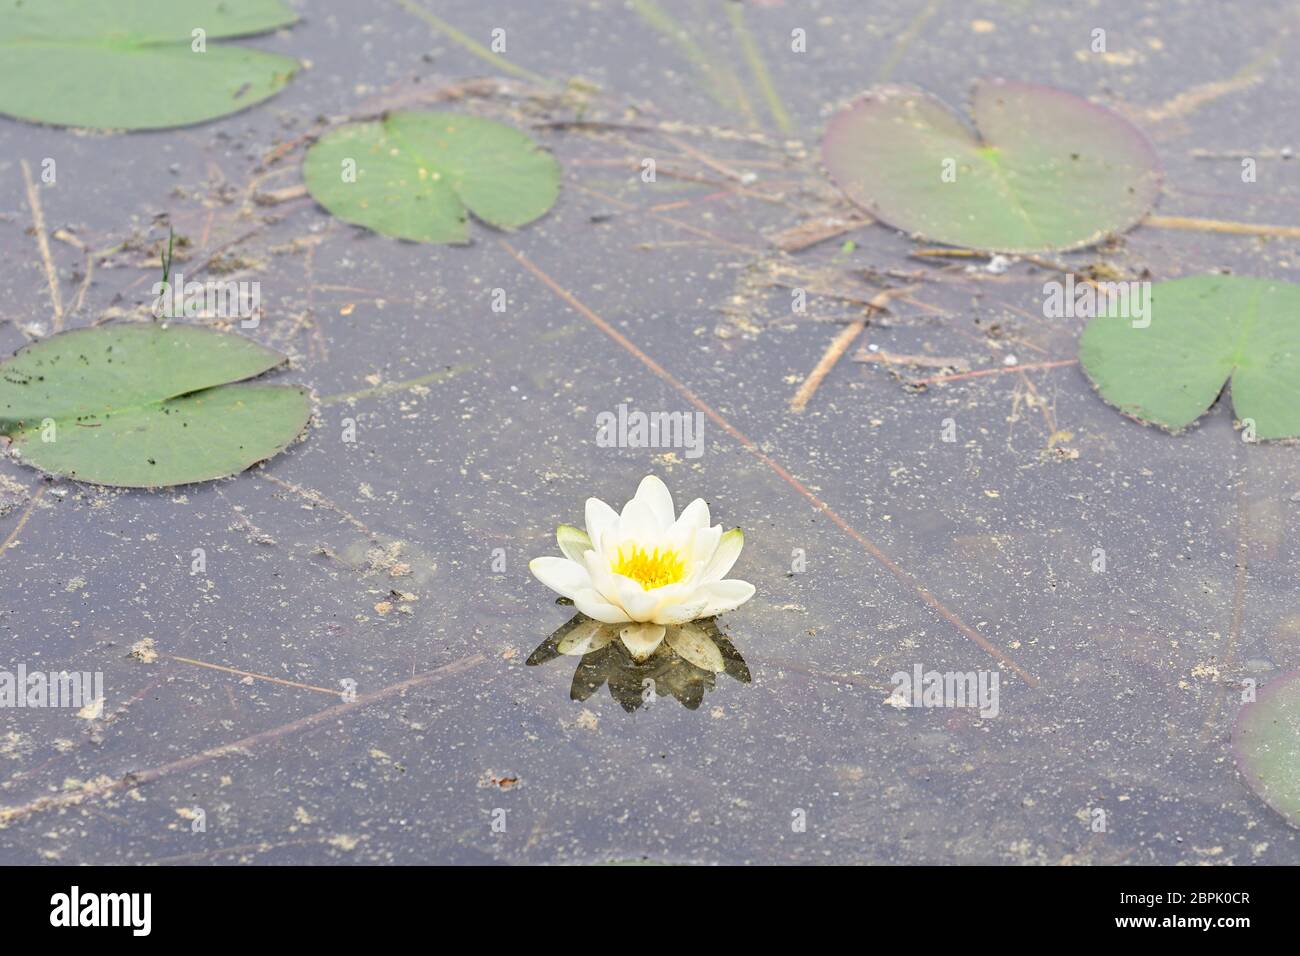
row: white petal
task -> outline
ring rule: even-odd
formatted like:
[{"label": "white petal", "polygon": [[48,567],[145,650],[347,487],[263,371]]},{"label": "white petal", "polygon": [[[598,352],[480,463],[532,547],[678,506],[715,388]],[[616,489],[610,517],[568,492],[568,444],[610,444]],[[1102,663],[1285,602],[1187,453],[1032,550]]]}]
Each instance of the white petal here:
[{"label": "white petal", "polygon": [[547,556],[534,559],[529,564],[530,570],[539,581],[549,588],[563,596],[572,599],[577,591],[593,587],[590,576],[583,565],[565,558]]},{"label": "white petal", "polygon": [[692,664],[705,670],[717,673],[725,671],[725,663],[721,652],[715,643],[700,626],[689,624],[668,630],[666,639],[670,647],[680,656]]},{"label": "white petal", "polygon": [[582,622],[557,643],[557,650],[564,655],[581,656],[596,651],[608,644],[616,636],[613,628],[595,619]]},{"label": "white petal", "polygon": [[609,624],[615,624],[624,623],[630,620],[627,614],[620,608],[606,601],[596,590],[589,588],[578,592],[573,597],[574,604],[580,612],[596,620]]},{"label": "white petal", "polygon": [[613,575],[613,581],[617,589],[617,603],[625,610],[632,621],[642,622],[649,621],[661,603],[661,599],[656,590],[647,591],[637,582],[622,575]]},{"label": "white petal", "polygon": [[666,630],[663,626],[652,624],[638,623],[629,625],[621,629],[620,638],[635,661],[640,662],[644,661],[657,649],[664,638]]},{"label": "white petal", "polygon": [[661,608],[656,613],[653,620],[657,623],[667,625],[679,625],[707,616],[704,612],[709,602],[708,595],[696,592],[688,599],[676,604],[671,604]]},{"label": "white petal", "polygon": [[718,581],[704,586],[697,593],[708,596],[708,602],[701,617],[717,615],[734,609],[749,600],[755,592],[755,586],[738,578]]},{"label": "white petal", "polygon": [[676,537],[688,529],[702,529],[709,526],[710,520],[708,505],[703,499],[694,499],[682,512],[670,530],[669,535]]},{"label": "white petal", "polygon": [[689,543],[691,561],[705,563],[709,562],[716,551],[722,535],[721,525],[698,529]]},{"label": "white petal", "polygon": [[649,475],[642,479],[634,498],[647,506],[654,516],[661,532],[669,528],[674,523],[675,513],[671,493],[663,481],[654,475]]},{"label": "white petal", "polygon": [[637,542],[642,548],[650,546],[659,538],[661,533],[654,513],[646,503],[634,498],[625,504],[619,519],[619,529],[616,544],[627,542]]},{"label": "white petal", "polygon": [[620,604],[620,590],[615,576],[610,570],[607,559],[601,554],[594,551],[589,551],[584,556],[584,564],[589,573],[594,589],[602,595],[602,599],[616,605]]},{"label": "white petal", "polygon": [[602,501],[593,497],[588,499],[585,508],[585,525],[589,539],[598,547],[601,540],[602,533],[605,529],[616,525],[619,516],[614,509]]},{"label": "white petal", "polygon": [[721,581],[734,565],[743,547],[743,531],[739,528],[735,528],[722,535],[717,547],[705,568],[701,578],[701,583],[710,583]]},{"label": "white petal", "polygon": [[608,599],[617,606],[624,607],[632,621],[666,623],[658,620],[661,609],[681,603],[696,593],[696,586],[688,582],[680,582],[649,590],[644,589],[639,582],[622,575],[611,575],[611,581],[617,592]]},{"label": "white petal", "polygon": [[618,544],[619,522],[616,516],[614,521],[602,529],[600,537],[593,540],[593,549],[600,555],[605,556],[605,562],[609,564],[609,558],[616,553]]},{"label": "white petal", "polygon": [[562,552],[567,558],[580,564],[584,563],[583,555],[593,547],[591,540],[585,532],[575,527],[566,525],[559,525],[556,532],[557,541]]}]

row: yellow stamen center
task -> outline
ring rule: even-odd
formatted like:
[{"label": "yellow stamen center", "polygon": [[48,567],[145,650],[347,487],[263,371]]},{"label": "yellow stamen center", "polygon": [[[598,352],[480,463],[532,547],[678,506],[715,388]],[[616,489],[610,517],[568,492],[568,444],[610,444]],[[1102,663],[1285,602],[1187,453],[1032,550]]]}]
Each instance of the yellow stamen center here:
[{"label": "yellow stamen center", "polygon": [[661,551],[657,548],[651,553],[632,544],[627,555],[620,546],[615,559],[611,564],[611,572],[636,580],[646,591],[680,581],[684,575],[685,563],[672,548]]}]

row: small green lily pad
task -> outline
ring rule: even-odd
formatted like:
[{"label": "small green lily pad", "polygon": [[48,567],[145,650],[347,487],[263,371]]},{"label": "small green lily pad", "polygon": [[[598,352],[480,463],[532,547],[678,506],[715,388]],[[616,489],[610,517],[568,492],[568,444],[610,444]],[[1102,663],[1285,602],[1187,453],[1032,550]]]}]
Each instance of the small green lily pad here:
[{"label": "small green lily pad", "polygon": [[1099,315],[1091,320],[1080,338],[1079,353],[1082,367],[1103,398],[1130,417],[1177,432],[1189,426],[1213,404],[1229,381],[1235,417],[1252,427],[1255,439],[1300,438],[1300,286],[1277,280],[1207,274],[1159,283],[1151,287],[1150,316],[1139,320],[1119,315]]},{"label": "small green lily pad", "polygon": [[973,88],[972,113],[978,134],[939,98],[907,85],[874,88],[830,120],[821,146],[826,169],[850,199],[890,226],[939,242],[974,249],[1012,253],[1070,249],[1086,246],[1133,226],[1147,214],[1158,196],[1161,174],[1157,157],[1142,133],[1117,114],[1063,91],[1039,85],[1001,80],[983,80]]},{"label": "small green lily pad", "polygon": [[486,119],[445,112],[393,112],[380,120],[346,125],[325,135],[308,152],[304,162],[304,179],[311,195],[336,217],[392,237],[432,243],[467,243],[469,239],[468,213],[498,229],[513,229],[538,219],[552,207],[558,196],[561,169],[553,157],[528,136],[509,126]]},{"label": "small green lily pad", "polygon": [[141,324],[82,329],[59,334],[25,347],[0,366],[0,434],[9,437],[12,455],[48,473],[93,483],[129,487],[163,487],[233,475],[284,450],[303,431],[311,415],[310,397],[304,387],[237,383],[284,364],[287,357],[243,337],[192,326]]},{"label": "small green lily pad", "polygon": [[1271,682],[1259,692],[1257,700],[1243,707],[1233,734],[1233,745],[1238,767],[1252,789],[1269,805],[1295,826],[1300,826],[1300,672],[1293,672]]},{"label": "small green lily pad", "polygon": [[198,123],[245,109],[276,94],[300,66],[294,59],[216,41],[266,32],[296,22],[296,14],[279,0],[0,0],[0,113],[35,122],[102,129],[159,129]]}]

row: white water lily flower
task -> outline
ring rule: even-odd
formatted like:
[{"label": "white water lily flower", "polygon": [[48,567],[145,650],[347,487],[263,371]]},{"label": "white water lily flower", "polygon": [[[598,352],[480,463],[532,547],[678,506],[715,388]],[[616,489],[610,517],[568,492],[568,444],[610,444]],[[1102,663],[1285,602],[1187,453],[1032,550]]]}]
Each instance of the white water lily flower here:
[{"label": "white water lily flower", "polygon": [[710,527],[708,505],[698,498],[676,516],[670,491],[658,477],[648,476],[641,481],[636,494],[619,513],[597,498],[586,501],[586,531],[562,524],[557,530],[557,540],[565,557],[541,557],[530,562],[530,570],[543,584],[574,602],[578,610],[594,620],[613,625],[624,624],[618,635],[635,661],[645,661],[663,642],[667,628],[732,610],[747,601],[756,591],[750,582],[725,578],[743,549],[743,533],[739,528],[723,533],[721,525]]}]

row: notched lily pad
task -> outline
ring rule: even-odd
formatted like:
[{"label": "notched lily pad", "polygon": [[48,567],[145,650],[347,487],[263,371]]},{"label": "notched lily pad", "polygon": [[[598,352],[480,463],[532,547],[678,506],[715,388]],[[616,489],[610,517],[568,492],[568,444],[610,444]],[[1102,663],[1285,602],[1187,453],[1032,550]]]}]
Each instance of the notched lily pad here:
[{"label": "notched lily pad", "polygon": [[1064,91],[1038,85],[1001,80],[982,80],[973,88],[972,113],[977,132],[941,100],[917,88],[902,86],[875,87],[831,119],[822,143],[823,160],[828,172],[849,198],[889,225],[934,241],[974,249],[1014,253],[1080,248],[1132,227],[1148,213],[1159,193],[1161,173],[1155,152],[1141,132],[1117,114]]},{"label": "notched lily pad", "polygon": [[1252,789],[1270,806],[1295,826],[1300,826],[1300,670],[1274,680],[1261,690],[1256,701],[1243,707],[1233,734],[1233,746],[1239,769]]},{"label": "notched lily pad", "polygon": [[1103,398],[1128,416],[1177,432],[1187,427],[1212,406],[1228,382],[1235,416],[1253,429],[1255,439],[1300,438],[1300,286],[1276,280],[1206,274],[1154,284],[1151,291],[1150,316],[1139,320],[1119,315],[1100,315],[1091,320],[1080,339],[1079,354],[1083,369]]},{"label": "notched lily pad", "polygon": [[263,33],[295,22],[298,16],[279,0],[0,0],[0,113],[35,122],[102,129],[159,129],[198,123],[245,109],[274,95],[288,82],[300,65],[293,59],[217,41]]},{"label": "notched lily pad", "polygon": [[287,362],[285,356],[245,338],[191,326],[144,324],[82,329],[59,334],[25,347],[0,366],[0,434],[9,437],[13,456],[46,472],[88,482],[127,487],[162,487],[231,476],[282,451],[304,430],[312,411],[306,388],[263,384],[233,384],[262,374]]},{"label": "notched lily pad", "polygon": [[554,158],[527,135],[507,125],[476,117],[444,112],[392,112],[380,120],[346,125],[323,136],[308,152],[304,162],[304,180],[312,196],[336,217],[392,237],[432,243],[467,243],[469,239],[468,213],[498,229],[514,229],[544,216],[558,198],[560,167]]}]

